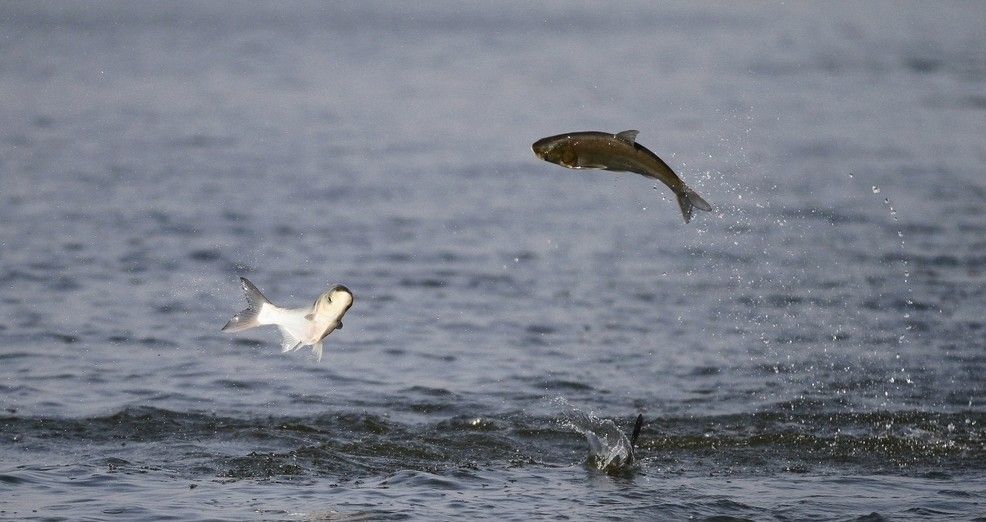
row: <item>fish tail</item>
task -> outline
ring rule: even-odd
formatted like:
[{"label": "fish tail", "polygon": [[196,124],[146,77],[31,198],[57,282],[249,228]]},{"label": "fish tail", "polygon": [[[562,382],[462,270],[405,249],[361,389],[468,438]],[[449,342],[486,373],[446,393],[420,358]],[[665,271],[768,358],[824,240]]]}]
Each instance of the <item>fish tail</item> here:
[{"label": "fish tail", "polygon": [[682,212],[686,224],[691,220],[694,208],[705,211],[712,211],[712,206],[708,203],[695,192],[686,186],[683,186],[682,190],[677,194],[678,202]]},{"label": "fish tail", "polygon": [[241,277],[240,280],[248,306],[247,308],[235,315],[220,331],[233,333],[260,326],[259,315],[262,309],[265,304],[270,304],[269,300],[246,278]]},{"label": "fish tail", "polygon": [[636,420],[630,439],[630,445],[627,465],[632,464],[636,457],[635,452],[635,447],[641,431],[643,423],[643,415],[639,414]]},{"label": "fish tail", "polygon": [[632,447],[635,446],[638,438],[642,429],[643,421],[643,415],[639,414],[636,420],[635,424],[630,440]]}]

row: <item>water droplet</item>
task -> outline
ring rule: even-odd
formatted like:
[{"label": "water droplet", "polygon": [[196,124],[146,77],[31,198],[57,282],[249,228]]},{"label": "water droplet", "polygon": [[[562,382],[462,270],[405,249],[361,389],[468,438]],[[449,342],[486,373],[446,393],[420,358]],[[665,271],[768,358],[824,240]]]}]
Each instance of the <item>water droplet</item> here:
[{"label": "water droplet", "polygon": [[849,176],[850,178],[854,178],[854,174],[851,172],[850,171]]},{"label": "water droplet", "polygon": [[872,186],[872,191],[875,195],[876,194],[880,193],[880,188],[876,186]]}]

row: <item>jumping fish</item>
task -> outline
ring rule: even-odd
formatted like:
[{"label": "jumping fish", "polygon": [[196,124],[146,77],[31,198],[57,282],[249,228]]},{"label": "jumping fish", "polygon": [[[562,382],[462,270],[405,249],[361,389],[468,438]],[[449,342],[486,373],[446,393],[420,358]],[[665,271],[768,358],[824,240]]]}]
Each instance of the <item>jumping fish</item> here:
[{"label": "jumping fish", "polygon": [[703,199],[686,185],[664,161],[655,154],[635,141],[639,131],[635,130],[627,130],[615,134],[593,131],[566,133],[540,139],[531,146],[537,158],[572,169],[599,169],[613,171],[632,172],[661,181],[675,193],[686,224],[691,220],[694,208],[705,211],[712,211],[712,207]]},{"label": "jumping fish", "polygon": [[353,294],[344,285],[337,285],[320,295],[312,306],[292,309],[276,307],[246,278],[241,277],[240,281],[248,304],[247,308],[234,316],[221,330],[233,333],[265,325],[276,325],[282,336],[282,352],[294,351],[304,346],[311,346],[319,362],[323,353],[323,339],[335,330],[343,327],[341,320],[343,316],[353,304]]}]

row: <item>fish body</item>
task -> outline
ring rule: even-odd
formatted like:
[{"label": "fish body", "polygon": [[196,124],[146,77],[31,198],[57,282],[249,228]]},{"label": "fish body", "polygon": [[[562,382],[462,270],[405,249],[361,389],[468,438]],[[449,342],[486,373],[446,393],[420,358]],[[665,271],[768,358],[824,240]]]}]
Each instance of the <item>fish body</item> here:
[{"label": "fish body", "polygon": [[628,130],[614,134],[595,131],[573,132],[547,137],[536,141],[531,148],[538,158],[570,169],[594,169],[635,173],[658,180],[670,188],[677,197],[685,222],[690,222],[694,207],[704,211],[711,211],[712,207],[696,193],[688,187],[664,161],[650,150],[636,142],[637,130]]},{"label": "fish body", "polygon": [[282,352],[294,351],[304,346],[312,346],[313,352],[320,362],[323,352],[323,340],[336,329],[341,329],[343,325],[341,319],[353,304],[353,294],[344,285],[336,285],[319,296],[311,306],[299,308],[281,308],[271,303],[248,279],[241,277],[241,283],[248,305],[246,309],[237,314],[223,327],[221,331],[233,333],[265,325],[276,325],[282,336]]}]

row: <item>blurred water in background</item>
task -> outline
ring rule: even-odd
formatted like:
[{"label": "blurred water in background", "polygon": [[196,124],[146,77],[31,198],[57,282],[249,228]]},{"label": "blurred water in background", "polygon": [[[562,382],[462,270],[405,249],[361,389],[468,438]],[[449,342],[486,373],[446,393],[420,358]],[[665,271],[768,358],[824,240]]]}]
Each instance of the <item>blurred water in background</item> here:
[{"label": "blurred water in background", "polygon": [[[245,518],[286,519],[493,516],[500,518],[850,518],[868,515],[937,519],[982,516],[986,479],[984,306],[986,302],[986,7],[976,3],[397,3],[3,3],[0,13],[0,517]],[[533,158],[529,143],[560,131],[633,129],[717,210],[685,225],[668,190],[636,175],[564,170]],[[302,354],[280,355],[273,329],[226,337],[218,329],[242,306],[237,276],[248,276],[278,305],[302,306],[337,281],[357,294],[344,329],[329,336],[321,365]],[[588,448],[559,403],[628,430],[638,411],[646,417],[634,475],[613,478],[583,466]]]}]

